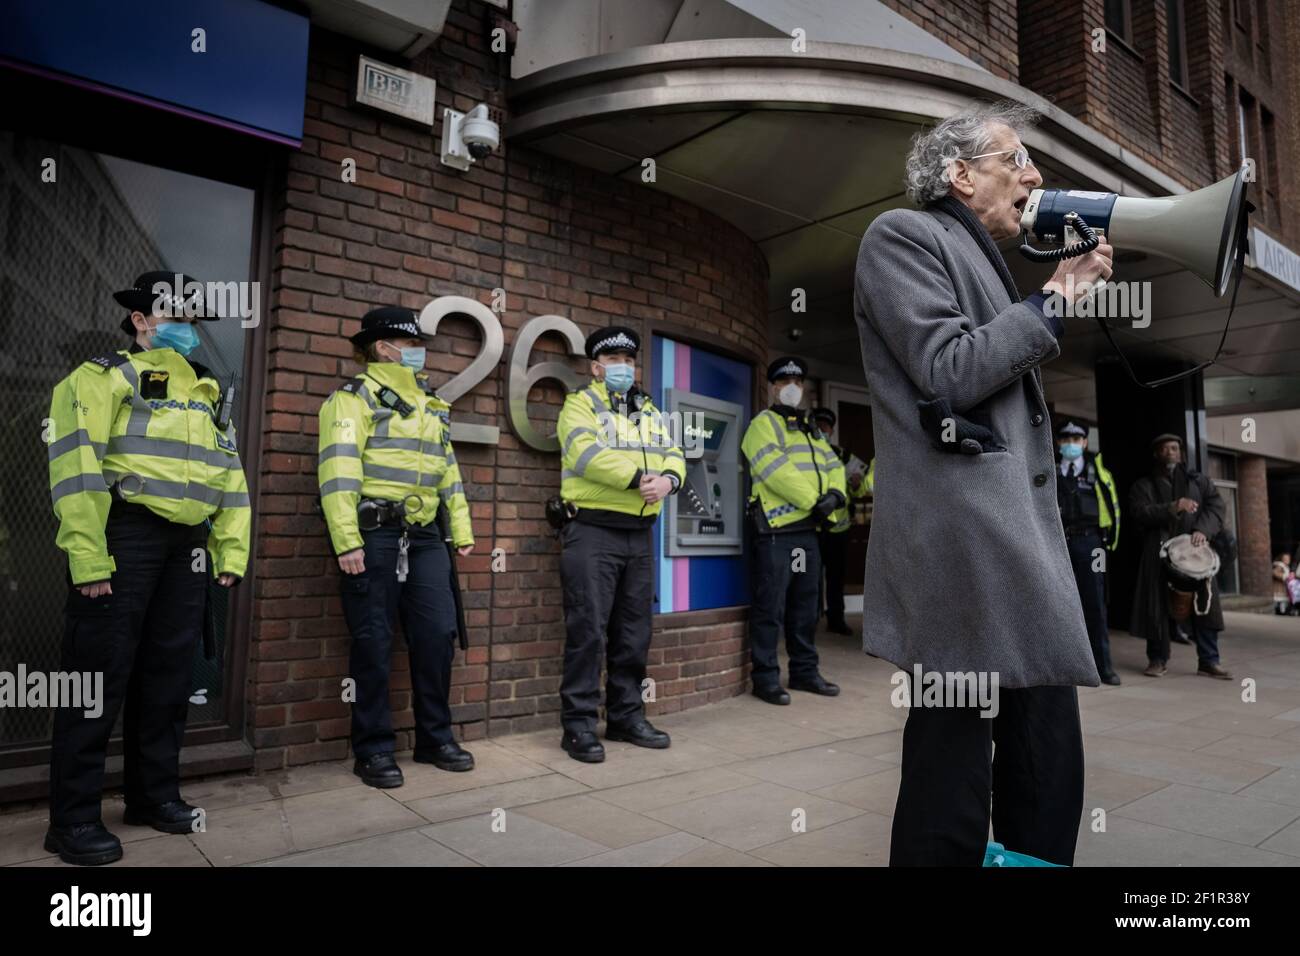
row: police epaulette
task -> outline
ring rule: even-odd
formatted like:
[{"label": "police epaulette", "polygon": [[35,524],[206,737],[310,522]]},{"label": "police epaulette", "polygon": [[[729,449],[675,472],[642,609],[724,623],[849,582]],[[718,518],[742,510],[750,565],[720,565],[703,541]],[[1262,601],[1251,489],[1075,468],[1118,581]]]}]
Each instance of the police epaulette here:
[{"label": "police epaulette", "polygon": [[86,361],[97,365],[106,370],[126,364],[130,361],[129,355],[125,355],[117,352],[112,352],[90,358]]},{"label": "police epaulette", "polygon": [[186,359],[195,373],[196,379],[209,378],[215,380],[216,376],[205,366],[199,363]]},{"label": "police epaulette", "polygon": [[359,394],[361,388],[363,384],[360,379],[353,379],[340,387],[340,391],[347,392],[351,394]]}]

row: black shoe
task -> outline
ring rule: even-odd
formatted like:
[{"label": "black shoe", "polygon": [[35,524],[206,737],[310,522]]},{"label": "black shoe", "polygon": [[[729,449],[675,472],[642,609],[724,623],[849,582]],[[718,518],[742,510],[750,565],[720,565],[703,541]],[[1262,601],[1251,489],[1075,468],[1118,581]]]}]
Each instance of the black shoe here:
[{"label": "black shoe", "polygon": [[1111,671],[1111,673],[1100,675],[1100,679],[1103,684],[1114,686],[1118,686],[1122,683],[1119,675]]},{"label": "black shoe", "polygon": [[404,777],[391,752],[381,752],[366,758],[357,758],[354,765],[354,774],[362,778],[363,782],[370,786],[383,789],[397,788],[403,785]]},{"label": "black shoe", "polygon": [[458,772],[471,771],[474,767],[474,759],[472,754],[460,747],[455,741],[438,746],[432,751],[415,751],[413,755],[414,762],[421,763],[430,763],[445,771]]},{"label": "black shoe", "polygon": [[1175,628],[1171,631],[1170,638],[1171,642],[1184,645],[1189,645],[1193,642],[1181,628]]},{"label": "black shoe", "polygon": [[791,699],[788,693],[778,685],[770,688],[762,688],[755,686],[752,691],[753,695],[770,704],[779,705],[789,705]]},{"label": "black shoe", "polygon": [[200,811],[180,799],[155,805],[127,805],[124,814],[124,823],[136,826],[147,826],[164,833],[175,834],[182,834],[194,832],[196,818]]},{"label": "black shoe", "polygon": [[115,862],[123,856],[122,846],[118,838],[106,829],[100,820],[92,823],[81,823],[60,827],[50,826],[44,838],[44,849],[59,856],[62,861],[74,865],[92,866]]},{"label": "black shoe", "polygon": [[826,696],[838,696],[840,692],[839,686],[824,679],[821,675],[817,674],[811,678],[803,679],[797,679],[791,678],[788,682],[789,689],[799,690]]},{"label": "black shoe", "polygon": [[566,731],[562,738],[561,746],[573,759],[587,763],[599,763],[605,760],[605,750],[594,732],[588,731],[573,733]]},{"label": "black shoe", "polygon": [[828,632],[847,636],[851,636],[854,632],[843,619],[833,622],[828,622],[827,627]]},{"label": "black shoe", "polygon": [[607,740],[627,742],[642,747],[653,749],[668,749],[672,740],[668,734],[655,728],[643,718],[633,723],[624,725],[614,724],[607,724],[605,736]]}]

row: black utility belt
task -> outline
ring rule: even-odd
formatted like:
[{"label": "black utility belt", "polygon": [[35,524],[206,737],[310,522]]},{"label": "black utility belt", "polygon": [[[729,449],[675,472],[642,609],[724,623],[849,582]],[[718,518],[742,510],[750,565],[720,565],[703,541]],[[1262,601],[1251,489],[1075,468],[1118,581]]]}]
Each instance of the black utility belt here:
[{"label": "black utility belt", "polygon": [[376,530],[382,527],[422,527],[407,520],[408,515],[406,502],[372,498],[361,498],[357,507],[359,529],[365,531]]}]

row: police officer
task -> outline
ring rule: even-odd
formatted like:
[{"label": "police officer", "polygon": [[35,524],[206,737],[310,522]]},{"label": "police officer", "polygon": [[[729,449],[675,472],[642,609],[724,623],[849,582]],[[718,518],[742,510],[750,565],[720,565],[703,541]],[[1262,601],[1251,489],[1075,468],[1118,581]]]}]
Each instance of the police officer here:
[{"label": "police officer", "polygon": [[[828,631],[848,636],[853,633],[845,620],[844,593],[847,547],[847,533],[851,526],[853,515],[853,501],[849,500],[847,505],[832,512],[828,525],[818,531],[820,552],[825,576],[825,613]],[[839,470],[847,474],[846,467],[852,457],[850,452],[829,442],[838,417],[831,408],[819,406],[812,409],[811,418],[822,438],[829,444],[839,464]],[[861,474],[855,473],[847,476],[847,484],[850,498],[863,498],[870,492]]]},{"label": "police officer", "polygon": [[818,530],[833,524],[832,515],[846,506],[845,469],[833,449],[800,409],[806,366],[799,358],[782,357],[770,364],[767,374],[773,404],[752,420],[741,442],[752,484],[749,513],[755,532],[750,636],[754,695],[771,704],[788,704],[791,698],[780,685],[777,646],[778,631],[784,629],[789,662],[789,687],[827,696],[837,696],[840,688],[821,677],[814,636],[819,610],[820,559]]},{"label": "police officer", "polygon": [[563,527],[561,564],[566,640],[561,689],[562,748],[575,760],[592,763],[604,761],[604,749],[596,735],[602,656],[606,667],[606,739],[659,750],[670,746],[669,735],[653,727],[645,717],[642,690],[651,635],[654,574],[652,527],[665,498],[679,489],[685,477],[685,458],[647,394],[635,385],[639,335],[629,328],[614,326],[594,331],[585,341],[593,382],[568,395],[560,414],[557,434],[562,450],[561,495],[570,518]]},{"label": "police officer", "polygon": [[[1109,686],[1122,683],[1111,664],[1106,615],[1104,551],[1114,551],[1118,544],[1120,514],[1114,478],[1102,463],[1101,456],[1087,451],[1087,429],[1067,420],[1057,431],[1059,463],[1057,482],[1058,501],[1074,574],[1100,679]],[[1103,562],[1096,571],[1099,559]]]},{"label": "police officer", "polygon": [[125,823],[181,834],[194,829],[197,811],[180,798],[179,751],[187,717],[192,662],[201,638],[210,575],[223,587],[233,587],[247,570],[251,519],[247,487],[219,382],[205,367],[187,358],[199,344],[195,320],[218,318],[205,312],[201,287],[188,277],[161,270],[140,275],[131,289],[114,293],[114,299],[129,311],[120,326],[134,340],[129,350],[105,353],[82,364],[54,388],[47,432],[51,495],[58,524],[56,543],[67,554],[70,580],[61,662],[62,672],[103,673],[103,700],[98,716],[62,706],[55,714],[50,771],[50,826],[43,845],[68,863],[90,865],[112,862],[122,857],[121,842],[102,824],[101,807],[106,748],[119,711],[123,710]]},{"label": "police officer", "polygon": [[394,618],[400,618],[409,653],[415,728],[414,761],[449,771],[470,771],[475,761],[453,738],[449,700],[452,665],[458,626],[448,550],[436,521],[440,507],[448,511],[453,545],[461,556],[469,555],[474,545],[469,510],[449,432],[450,406],[436,395],[424,371],[427,336],[412,309],[385,306],[368,311],[351,341],[364,372],[330,395],[320,410],[318,474],[322,506],[340,569],[343,609],[352,638],[349,674],[355,682],[351,731],[355,773],[370,787],[399,788],[405,779],[394,757],[395,740],[389,703],[389,677]]}]

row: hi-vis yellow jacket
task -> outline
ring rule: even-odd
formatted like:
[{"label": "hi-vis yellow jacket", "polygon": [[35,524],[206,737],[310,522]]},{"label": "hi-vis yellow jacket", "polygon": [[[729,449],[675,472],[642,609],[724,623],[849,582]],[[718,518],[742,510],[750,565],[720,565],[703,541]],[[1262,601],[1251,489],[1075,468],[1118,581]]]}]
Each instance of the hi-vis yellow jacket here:
[{"label": "hi-vis yellow jacket", "polygon": [[207,547],[213,557],[212,572],[244,576],[248,562],[251,515],[247,485],[236,447],[233,426],[220,433],[214,419],[221,392],[218,382],[199,365],[198,370],[172,348],[159,348],[104,356],[85,362],[54,388],[47,432],[51,495],[59,526],[55,543],[67,553],[72,581],[78,585],[108,580],[117,567],[106,546],[105,526],[114,485],[120,496],[178,524],[193,526],[212,519]]},{"label": "hi-vis yellow jacket", "polygon": [[[342,554],[364,546],[358,526],[357,506],[362,497],[407,503],[407,519],[410,524],[424,526],[434,521],[441,501],[448,507],[453,544],[459,548],[474,543],[469,510],[456,457],[450,441],[450,405],[421,385],[411,368],[389,362],[369,362],[363,374],[332,393],[320,410],[318,477],[323,508],[335,553]],[[407,415],[384,404],[385,388],[411,408]]]},{"label": "hi-vis yellow jacket", "polygon": [[[859,483],[856,489],[848,485],[845,464],[848,454],[833,444],[831,447],[843,472],[841,490],[847,489],[847,497],[862,499],[872,492],[868,477]],[[846,499],[846,505],[832,512],[829,519],[830,531],[836,533],[842,533],[848,531],[851,525],[851,517],[849,503]]]},{"label": "hi-vis yellow jacket", "polygon": [[557,432],[562,451],[561,498],[580,507],[641,516],[655,516],[661,510],[662,502],[646,505],[637,487],[638,472],[653,475],[674,474],[679,487],[685,478],[685,456],[673,440],[662,417],[644,393],[639,412],[620,396],[614,408],[604,381],[593,381],[588,387],[569,393],[560,413]]},{"label": "hi-vis yellow jacket", "polygon": [[749,466],[752,485],[751,503],[757,498],[764,520],[759,525],[777,529],[808,521],[813,507],[821,496],[831,490],[837,490],[847,499],[845,468],[821,433],[811,434],[806,429],[803,413],[784,414],[770,407],[754,417],[746,431],[741,446]]}]

